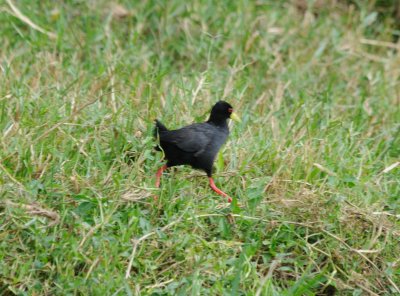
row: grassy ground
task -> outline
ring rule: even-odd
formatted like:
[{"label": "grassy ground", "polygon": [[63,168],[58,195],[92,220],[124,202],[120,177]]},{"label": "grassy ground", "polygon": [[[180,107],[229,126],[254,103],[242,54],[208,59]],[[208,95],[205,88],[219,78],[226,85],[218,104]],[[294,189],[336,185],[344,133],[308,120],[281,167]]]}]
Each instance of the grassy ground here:
[{"label": "grassy ground", "polygon": [[[0,294],[15,295],[317,295],[392,295],[400,293],[400,172],[398,164],[400,152],[399,124],[400,120],[400,56],[392,38],[398,33],[390,19],[382,18],[369,7],[321,8],[317,13],[301,12],[285,1],[219,1],[217,6],[201,1],[121,1],[121,6],[104,1],[14,1],[14,10],[6,1],[0,5],[0,128],[2,132],[0,155]],[[153,201],[154,173],[161,163],[161,155],[155,153],[151,131],[154,118],[159,118],[171,128],[206,119],[211,105],[219,99],[228,100],[242,117],[243,123],[231,125],[231,135],[216,165],[216,184],[235,198],[231,206],[210,190],[204,174],[185,167],[175,169],[164,175],[159,200]],[[22,20],[16,9],[45,31],[41,32]]]}]

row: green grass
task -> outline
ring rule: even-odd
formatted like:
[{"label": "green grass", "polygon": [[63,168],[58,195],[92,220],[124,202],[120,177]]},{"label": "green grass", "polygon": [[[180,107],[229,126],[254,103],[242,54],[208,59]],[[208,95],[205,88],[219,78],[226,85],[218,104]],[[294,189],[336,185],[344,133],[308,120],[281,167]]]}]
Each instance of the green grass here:
[{"label": "green grass", "polygon": [[[220,1],[215,5],[210,1],[119,1],[129,14],[124,17],[112,17],[109,1],[14,1],[15,6],[33,22],[58,36],[52,39],[16,18],[7,3],[0,4],[0,131],[0,294],[15,295],[317,295],[327,295],[335,289],[339,295],[393,295],[400,292],[400,169],[394,165],[400,158],[400,126],[399,51],[391,47],[365,44],[363,39],[392,42],[395,26],[391,18],[381,18],[368,7],[321,9],[318,14],[302,13],[286,1]],[[235,198],[231,206],[210,190],[205,176],[186,167],[176,168],[164,175],[159,193],[154,189],[154,173],[161,164],[161,154],[154,152],[152,134],[153,119],[158,118],[171,128],[206,119],[211,105],[219,99],[228,100],[242,117],[242,124],[232,124],[229,140],[222,150],[223,160],[217,161],[215,178],[218,186]],[[157,202],[150,196],[160,194]]]}]

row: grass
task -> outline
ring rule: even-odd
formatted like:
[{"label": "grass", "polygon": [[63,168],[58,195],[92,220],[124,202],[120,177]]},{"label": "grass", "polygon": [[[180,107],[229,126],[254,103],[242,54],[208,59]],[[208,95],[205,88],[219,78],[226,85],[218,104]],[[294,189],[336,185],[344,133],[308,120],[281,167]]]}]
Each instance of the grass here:
[{"label": "grass", "polygon": [[[119,1],[121,6],[103,1],[14,1],[15,8],[47,32],[40,32],[18,18],[7,3],[1,4],[0,26],[0,128],[2,132],[0,155],[0,294],[14,295],[334,295],[392,295],[400,293],[400,172],[398,164],[400,153],[400,125],[399,52],[392,40],[396,33],[394,21],[374,12],[372,6],[356,6],[300,12],[288,1],[219,1],[218,6],[206,1]],[[161,163],[161,155],[153,150],[152,127],[154,118],[159,118],[171,128],[206,119],[211,105],[219,99],[230,101],[244,122],[231,125],[231,134],[216,165],[216,185],[235,198],[231,206],[210,190],[204,175],[185,167],[174,169],[164,175],[158,201],[153,200],[154,173]]]}]

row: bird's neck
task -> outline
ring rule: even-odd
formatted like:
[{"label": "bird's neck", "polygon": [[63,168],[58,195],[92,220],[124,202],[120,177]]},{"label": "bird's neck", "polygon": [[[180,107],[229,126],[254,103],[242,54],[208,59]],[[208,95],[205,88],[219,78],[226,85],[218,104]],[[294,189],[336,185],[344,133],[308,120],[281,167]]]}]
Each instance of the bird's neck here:
[{"label": "bird's neck", "polygon": [[214,116],[212,114],[207,122],[215,125],[221,127],[228,127],[227,120],[227,118],[222,118],[218,116]]}]

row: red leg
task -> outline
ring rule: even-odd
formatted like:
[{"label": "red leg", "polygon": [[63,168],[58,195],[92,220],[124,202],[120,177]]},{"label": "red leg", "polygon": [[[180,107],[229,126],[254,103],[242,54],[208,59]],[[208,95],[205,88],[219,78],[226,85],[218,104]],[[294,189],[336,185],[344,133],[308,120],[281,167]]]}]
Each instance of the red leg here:
[{"label": "red leg", "polygon": [[168,168],[167,165],[164,165],[158,169],[156,173],[156,181],[155,185],[157,188],[160,187],[160,182],[163,171],[167,169]]},{"label": "red leg", "polygon": [[209,184],[213,191],[214,191],[218,194],[224,197],[228,198],[228,202],[232,202],[232,198],[218,188],[216,186],[212,177],[209,177]]}]

